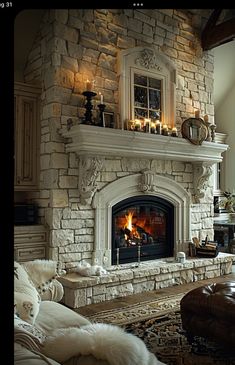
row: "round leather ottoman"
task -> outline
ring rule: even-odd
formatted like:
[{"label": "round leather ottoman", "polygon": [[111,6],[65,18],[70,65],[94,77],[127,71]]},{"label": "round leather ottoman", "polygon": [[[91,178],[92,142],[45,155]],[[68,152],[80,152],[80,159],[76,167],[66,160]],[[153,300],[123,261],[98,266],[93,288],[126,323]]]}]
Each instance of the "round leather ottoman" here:
[{"label": "round leather ottoman", "polygon": [[182,323],[183,329],[187,331],[188,337],[198,336],[204,337],[217,343],[230,348],[230,350],[235,348],[235,282],[228,281],[223,283],[214,283],[196,288],[187,293],[181,300],[180,304]]}]

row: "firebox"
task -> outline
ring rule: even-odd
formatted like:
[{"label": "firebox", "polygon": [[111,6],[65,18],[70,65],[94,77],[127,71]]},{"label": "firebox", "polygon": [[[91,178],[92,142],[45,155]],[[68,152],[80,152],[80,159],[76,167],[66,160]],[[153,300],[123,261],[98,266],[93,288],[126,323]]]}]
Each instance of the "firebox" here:
[{"label": "firebox", "polygon": [[113,206],[112,211],[112,265],[122,264],[132,262],[137,262],[173,256],[174,244],[174,206],[169,202],[159,197],[142,195],[125,199]]}]

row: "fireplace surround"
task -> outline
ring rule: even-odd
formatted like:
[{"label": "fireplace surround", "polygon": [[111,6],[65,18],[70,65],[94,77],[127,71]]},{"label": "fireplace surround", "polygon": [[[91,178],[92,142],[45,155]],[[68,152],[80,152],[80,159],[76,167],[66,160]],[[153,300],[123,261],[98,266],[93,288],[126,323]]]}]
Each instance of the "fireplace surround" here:
[{"label": "fireplace surround", "polygon": [[144,196],[148,199],[161,199],[172,205],[174,214],[173,229],[173,243],[169,243],[172,247],[170,256],[174,256],[177,251],[181,250],[186,251],[190,240],[193,236],[208,235],[209,238],[213,239],[213,164],[222,160],[222,153],[229,147],[224,144],[204,141],[200,146],[193,145],[183,138],[174,138],[170,136],[154,135],[131,131],[98,127],[79,124],[71,127],[70,130],[62,129],[60,134],[66,138],[66,152],[75,152],[78,157],[78,169],[79,209],[91,209],[94,217],[94,233],[91,256],[91,263],[110,267],[115,262],[112,258],[112,209],[123,201]]}]

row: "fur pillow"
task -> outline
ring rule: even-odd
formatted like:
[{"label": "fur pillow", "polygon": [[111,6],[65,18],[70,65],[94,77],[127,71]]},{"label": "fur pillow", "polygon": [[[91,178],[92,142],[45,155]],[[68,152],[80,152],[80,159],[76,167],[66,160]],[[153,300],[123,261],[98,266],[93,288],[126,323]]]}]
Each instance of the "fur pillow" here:
[{"label": "fur pillow", "polygon": [[39,294],[41,295],[47,291],[51,286],[52,282],[54,282],[56,278],[66,273],[65,270],[62,270],[62,263],[58,261],[42,259],[36,259],[38,260],[29,261],[22,263],[22,265],[26,270]]},{"label": "fur pillow", "polygon": [[28,275],[24,268],[18,263],[14,261],[14,298],[15,310],[19,317],[23,320],[31,324],[34,324],[36,318],[39,311],[39,306],[41,299],[36,289],[28,276]]}]

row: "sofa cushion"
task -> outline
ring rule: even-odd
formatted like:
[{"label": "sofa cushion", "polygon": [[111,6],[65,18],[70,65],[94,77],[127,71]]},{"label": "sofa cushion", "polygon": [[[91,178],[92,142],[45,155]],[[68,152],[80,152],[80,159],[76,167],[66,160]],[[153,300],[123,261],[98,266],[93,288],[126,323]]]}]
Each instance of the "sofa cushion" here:
[{"label": "sofa cushion", "polygon": [[40,304],[40,309],[39,313],[35,322],[35,326],[42,330],[47,334],[50,334],[53,330],[58,329],[72,327],[80,327],[87,324],[91,324],[89,320],[70,309],[59,303],[48,301],[42,301]]},{"label": "sofa cushion", "polygon": [[16,262],[14,262],[14,298],[15,310],[19,317],[23,320],[29,323],[34,324],[36,318],[39,310],[39,304],[41,299],[36,289],[28,276],[26,271],[23,266]]},{"label": "sofa cushion", "polygon": [[38,353],[34,352],[32,352],[20,344],[15,342],[14,347],[14,365],[50,365],[60,365],[59,363],[54,360],[47,357],[39,352]]}]

